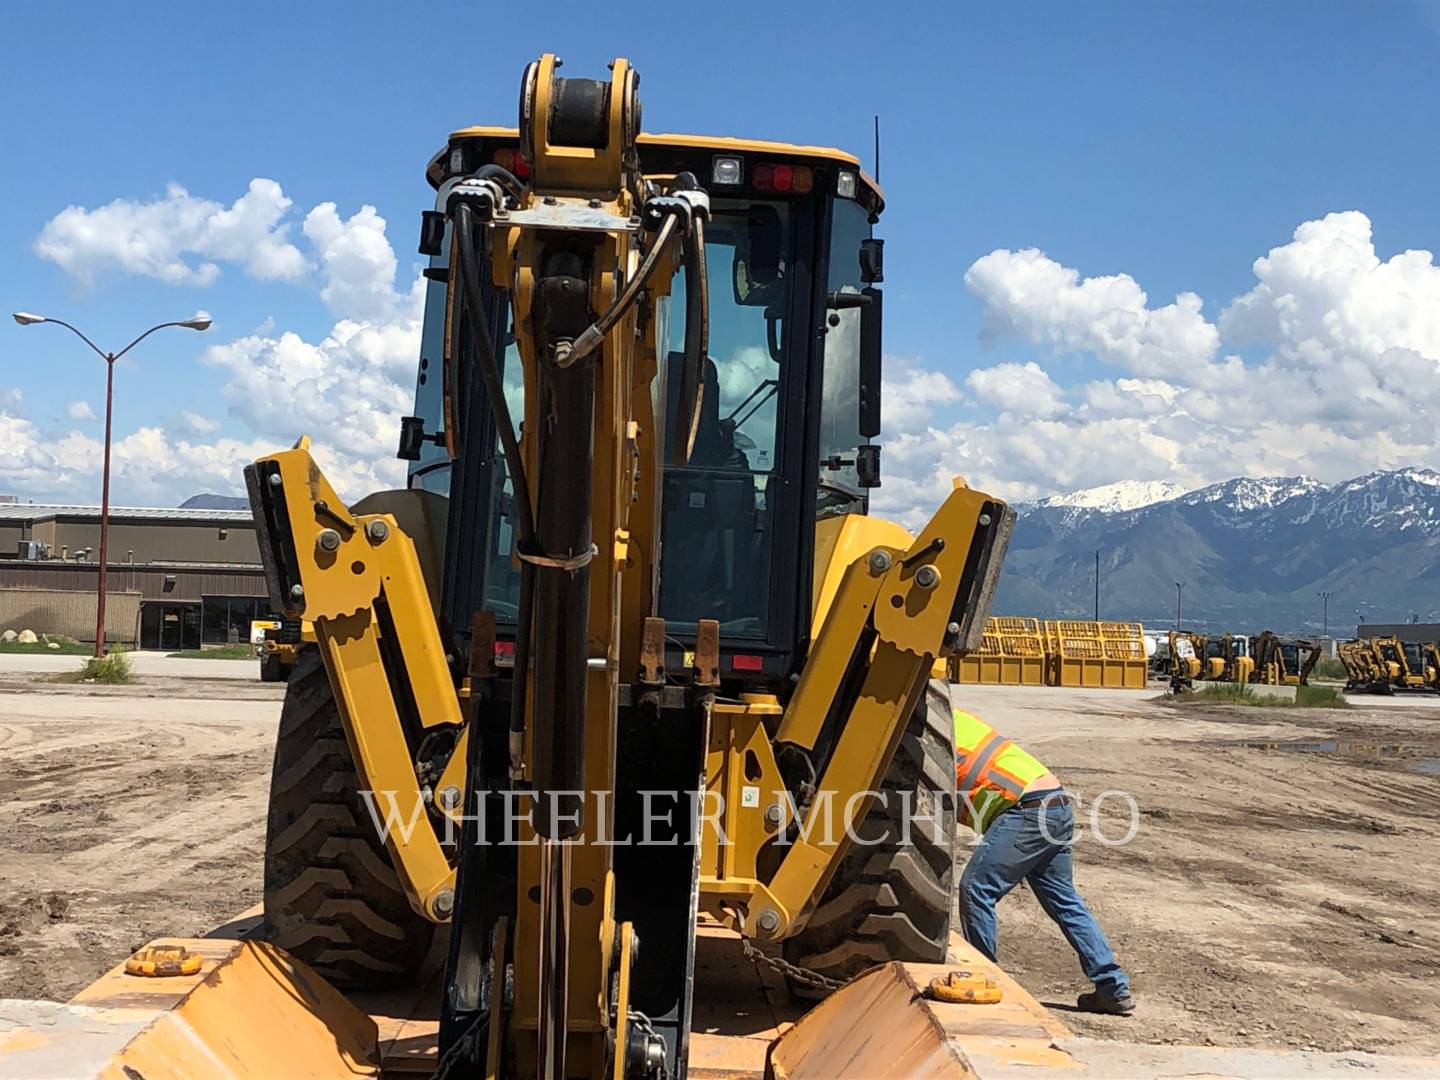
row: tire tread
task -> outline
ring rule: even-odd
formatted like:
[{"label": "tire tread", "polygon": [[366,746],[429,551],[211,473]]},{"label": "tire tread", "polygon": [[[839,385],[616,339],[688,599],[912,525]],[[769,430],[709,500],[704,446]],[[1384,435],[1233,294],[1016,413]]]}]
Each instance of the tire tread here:
[{"label": "tire tread", "polygon": [[428,953],[436,926],[412,910],[382,839],[377,836],[358,791],[359,781],[318,650],[304,648],[289,678],[276,747],[267,823],[264,880],[265,931],[267,939],[292,953],[334,984],[354,988],[389,986],[411,982]]},{"label": "tire tread", "polygon": [[[941,962],[947,953],[953,901],[956,809],[952,718],[947,684],[933,679],[908,723],[881,789],[889,794],[890,806],[873,805],[856,833],[862,838],[885,839],[871,848],[852,844],[803,929],[783,943],[784,959],[839,981],[884,961]],[[911,821],[909,846],[900,842],[900,795],[909,793],[915,816]],[[915,820],[923,815],[934,815],[934,822]]]}]

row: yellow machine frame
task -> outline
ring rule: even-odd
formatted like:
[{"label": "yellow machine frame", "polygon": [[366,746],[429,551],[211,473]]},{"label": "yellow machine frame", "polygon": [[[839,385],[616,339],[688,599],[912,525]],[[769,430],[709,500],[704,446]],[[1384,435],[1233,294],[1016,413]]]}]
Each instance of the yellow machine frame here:
[{"label": "yellow machine frame", "polygon": [[[727,796],[723,818],[705,822],[701,840],[700,905],[748,937],[778,940],[798,930],[839,863],[851,824],[863,816],[938,658],[976,643],[1014,514],[1005,505],[959,483],[916,538],[891,523],[854,517],[820,527],[814,641],[789,704],[759,697],[738,704],[710,702],[705,788]],[[382,648],[401,658],[416,717],[425,730],[449,729],[461,733],[431,805],[453,821],[464,804],[466,704],[474,689],[469,677],[457,681],[443,648],[419,554],[393,514],[352,514],[342,503],[301,440],[294,449],[260,459],[251,470],[252,496],[284,551],[266,553],[267,570],[292,610],[312,621],[359,775],[386,803],[386,844],[414,910],[434,921],[446,921],[455,907],[455,873],[430,818],[403,736],[402,707],[386,674]],[[650,388],[657,366],[656,320],[631,313],[612,327],[599,350],[594,429],[595,554],[591,563],[585,790],[614,790],[618,673],[641,667],[643,613],[652,607],[654,536],[659,532],[653,487],[636,478],[658,466]],[[611,848],[602,843],[573,844],[572,885],[600,899],[572,910],[568,990],[569,1070],[595,1075],[611,1041],[624,1045],[625,1003],[611,1017],[608,981],[618,959],[622,999],[628,979],[627,927],[614,922]],[[622,95],[612,92],[608,150],[551,147],[541,124],[522,134],[534,173],[514,216],[541,206],[584,206],[623,222],[635,217]],[[813,747],[868,626],[875,636],[859,694],[819,783],[841,809],[832,829],[815,836],[807,826],[832,807],[816,806],[773,870],[762,875],[757,857],[787,820],[774,744]],[[540,427],[531,317],[544,229],[495,223],[491,265],[495,284],[510,291],[526,387],[522,453],[534,476]],[[516,963],[509,1033],[518,1068],[534,1072],[543,992],[535,965]],[[641,258],[631,230],[617,228],[601,235],[589,302],[595,312],[607,309]],[[503,929],[526,954],[542,936],[540,905],[530,884],[543,880],[538,847],[521,846],[517,917]],[[546,117],[556,60],[548,54],[528,73],[525,92],[537,117]],[[595,801],[587,799],[581,838],[608,835]],[[649,304],[667,291],[673,256],[650,284]],[[612,66],[612,87],[626,86],[631,70],[621,59]],[[974,622],[952,622],[958,590]],[[452,288],[446,341],[458,324]],[[533,747],[526,741],[523,778],[528,780]],[[741,788],[759,787],[760,799],[747,798]]]}]

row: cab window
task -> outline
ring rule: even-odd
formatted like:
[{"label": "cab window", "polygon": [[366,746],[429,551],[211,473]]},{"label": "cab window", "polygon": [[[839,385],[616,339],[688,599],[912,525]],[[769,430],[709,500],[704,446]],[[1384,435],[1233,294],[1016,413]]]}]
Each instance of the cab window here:
[{"label": "cab window", "polygon": [[[762,639],[766,633],[779,461],[780,388],[783,384],[790,304],[794,221],[791,206],[779,201],[715,200],[706,234],[710,327],[699,428],[690,462],[664,470],[662,535],[660,613],[682,633],[701,619],[717,619],[724,636]],[[668,424],[675,423],[684,339],[684,283],[677,276],[671,300],[666,371]]]},{"label": "cab window", "polygon": [[864,442],[859,431],[862,290],[860,248],[870,231],[867,211],[857,203],[846,198],[834,200],[829,252],[824,323],[819,482],[816,511],[821,515],[863,509],[865,504],[856,464],[858,447]]}]

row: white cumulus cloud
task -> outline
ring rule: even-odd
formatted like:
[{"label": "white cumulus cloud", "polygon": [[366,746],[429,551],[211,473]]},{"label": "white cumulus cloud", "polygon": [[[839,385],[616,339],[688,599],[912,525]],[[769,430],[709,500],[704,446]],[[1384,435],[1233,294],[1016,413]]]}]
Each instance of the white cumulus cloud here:
[{"label": "white cumulus cloud", "polygon": [[962,399],[962,392],[946,374],[916,366],[912,363],[887,357],[881,397],[882,421],[885,430],[906,430],[926,425],[938,408],[954,404]]},{"label": "white cumulus cloud", "polygon": [[220,422],[192,411],[182,413],[177,425],[189,434],[201,437],[215,434],[222,428]]},{"label": "white cumulus cloud", "polygon": [[[876,493],[875,508],[919,525],[944,496],[954,475],[1015,501],[1127,479],[1172,481],[1191,488],[1241,475],[1309,474],[1325,481],[1414,464],[1440,467],[1440,268],[1428,251],[1406,250],[1384,259],[1375,249],[1370,218],[1355,210],[1301,223],[1290,239],[1253,262],[1255,285],[1221,309],[1217,322],[1205,321],[1199,296],[1182,292],[1170,306],[1151,307],[1144,291],[1128,274],[1089,278],[1034,249],[995,251],[975,261],[964,280],[984,306],[980,338],[988,348],[1014,339],[1039,351],[1035,359],[973,370],[964,380],[967,391],[996,415],[945,422],[887,414],[884,486]],[[1074,353],[1090,354],[1127,372],[1123,376],[1063,386],[1056,379]],[[1253,350],[1251,362],[1221,352],[1225,346]]]},{"label": "white cumulus cloud", "polygon": [[90,283],[103,271],[118,271],[153,278],[173,284],[210,285],[220,276],[219,260],[237,263],[251,276],[263,280],[294,280],[308,271],[309,261],[288,239],[289,226],[281,221],[293,203],[274,180],[259,178],[251,180],[247,191],[229,206],[191,195],[184,187],[171,183],[164,195],[145,202],[121,198],[92,210],[76,206],[67,207],[45,225],[34,247],[39,256],[55,263],[81,282]]},{"label": "white cumulus cloud", "polygon": [[988,368],[972,370],[966,379],[966,385],[978,400],[1017,417],[1048,417],[1064,411],[1066,407],[1061,389],[1037,363],[1031,361],[1024,363],[1004,363]]},{"label": "white cumulus cloud", "polygon": [[325,280],[320,296],[333,312],[344,317],[373,320],[391,318],[396,314],[398,298],[393,291],[397,260],[386,234],[386,223],[373,206],[366,205],[348,219],[341,220],[334,203],[326,202],[315,207],[305,218],[303,230],[316,248]]},{"label": "white cumulus cloud", "polygon": [[988,345],[1009,334],[1060,353],[1086,351],[1137,374],[1173,374],[1212,359],[1219,345],[1218,331],[1201,315],[1202,301],[1195,293],[1180,293],[1171,304],[1153,309],[1140,285],[1127,274],[1081,278],[1079,272],[1051,259],[1034,248],[1017,251],[997,250],[976,260],[964,276],[966,287],[986,306],[981,341]]},{"label": "white cumulus cloud", "polygon": [[[317,457],[340,492],[351,500],[379,488],[404,485],[405,467],[395,458],[399,417],[411,411],[425,284],[419,277],[405,290],[396,289],[397,259],[386,235],[386,221],[369,205],[344,218],[334,202],[321,203],[304,217],[302,231],[311,251],[306,255],[289,242],[285,216],[292,204],[275,182],[256,178],[247,193],[227,208],[173,186],[164,197],[144,203],[121,199],[93,210],[71,207],[49,222],[36,245],[39,253],[86,282],[107,268],[180,284],[208,284],[218,277],[221,263],[240,264],[251,276],[316,281],[321,298],[338,319],[328,332],[314,340],[267,322],[251,334],[206,347],[199,360],[222,375],[213,404],[222,405],[249,434],[233,438],[208,411],[188,410],[115,438],[113,470],[117,496],[135,501],[170,503],[199,491],[240,492],[242,466],[256,456],[290,445],[300,434],[311,434]],[[45,432],[18,412],[18,392],[13,401],[0,396],[0,489],[42,498],[92,498],[102,450],[98,441],[77,431]],[[71,421],[94,419],[87,402],[71,402],[66,411]]]}]

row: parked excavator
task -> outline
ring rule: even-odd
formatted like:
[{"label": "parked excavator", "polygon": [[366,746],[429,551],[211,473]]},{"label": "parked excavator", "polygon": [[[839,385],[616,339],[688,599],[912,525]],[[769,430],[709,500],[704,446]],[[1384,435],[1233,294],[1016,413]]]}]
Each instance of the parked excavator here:
[{"label": "parked excavator", "polygon": [[1358,639],[1337,645],[1337,654],[1347,673],[1345,690],[1375,693],[1392,693],[1388,666],[1382,663],[1373,650],[1369,639]]},{"label": "parked excavator", "polygon": [[1430,651],[1435,646],[1415,641],[1401,641],[1391,637],[1386,643],[1392,649],[1397,648],[1401,666],[1400,679],[1405,688],[1418,688],[1431,689],[1435,687],[1437,673],[1433,664]]},{"label": "parked excavator", "polygon": [[473,127],[455,133],[428,166],[437,201],[421,222],[428,291],[414,416],[403,420],[400,454],[411,462],[411,487],[345,505],[302,440],[246,469],[274,603],[315,631],[290,680],[275,760],[265,872],[265,918],[270,939],[340,986],[413,980],[438,925],[449,924],[438,1069],[492,1076],[684,1076],[687,1067],[698,915],[739,932],[753,956],[822,991],[885,959],[942,961],[949,932],[955,804],[951,712],[936,663],[978,645],[1014,515],[1004,503],[959,482],[918,537],[865,513],[879,474],[882,242],[871,234],[884,204],[877,185],[840,151],[742,140],[641,134],[637,73],[618,59],[605,80],[562,78],[548,53],[524,72],[518,130]]},{"label": "parked excavator", "polygon": [[1255,638],[1252,648],[1254,668],[1250,682],[1272,685],[1308,685],[1309,677],[1321,657],[1321,647],[1318,643],[1304,639],[1284,637],[1267,630]]},{"label": "parked excavator", "polygon": [[1357,640],[1340,646],[1340,655],[1347,668],[1347,688],[1387,694],[1397,689],[1406,690],[1425,689],[1440,690],[1440,652],[1434,643],[1404,642],[1393,636]]}]

